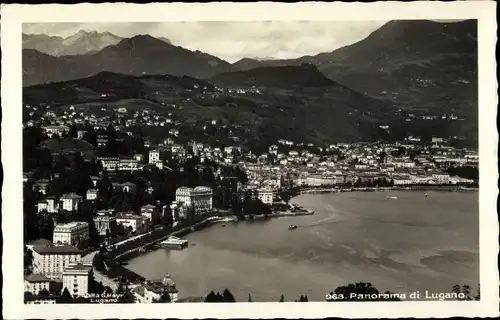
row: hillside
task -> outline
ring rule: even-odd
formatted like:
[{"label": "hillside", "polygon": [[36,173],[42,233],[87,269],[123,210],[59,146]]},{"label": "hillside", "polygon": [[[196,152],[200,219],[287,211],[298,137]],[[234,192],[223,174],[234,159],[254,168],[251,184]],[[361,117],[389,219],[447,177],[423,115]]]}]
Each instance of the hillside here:
[{"label": "hillside", "polygon": [[232,67],[229,63],[216,57],[198,51],[194,52],[168,43],[164,39],[160,40],[147,35],[142,35],[123,39],[115,45],[108,46],[98,52],[81,55],[54,57],[49,58],[44,55],[33,50],[23,50],[23,82],[25,86],[51,82],[63,81],[85,77],[105,71],[139,76],[145,74],[169,74],[181,76],[185,75],[202,78],[207,78],[219,73],[231,71]]},{"label": "hillside", "polygon": [[330,86],[335,83],[323,75],[314,65],[303,64],[300,66],[266,67],[255,68],[250,70],[233,72],[219,74],[211,79],[214,83],[219,83],[228,86],[234,85],[243,86],[266,86],[287,88],[288,87],[313,87]]},{"label": "hillside", "polygon": [[477,139],[477,105],[478,95],[477,56],[477,22],[473,20],[450,23],[441,23],[423,20],[417,21],[393,21],[389,22],[359,42],[330,52],[288,60],[273,60],[261,61],[245,58],[232,65],[237,69],[246,69],[267,66],[299,65],[303,63],[314,63],[326,76],[355,90],[373,97],[386,100],[398,108],[412,112],[435,115],[452,114],[465,118],[457,132],[465,134],[473,140]]},{"label": "hillside", "polygon": [[[201,141],[218,140],[233,144],[235,139],[245,146],[266,146],[283,138],[306,142],[321,143],[344,141],[372,140],[390,138],[384,130],[380,130],[378,126],[390,122],[396,122],[396,116],[390,113],[390,107],[384,103],[362,95],[327,79],[329,84],[319,83],[315,86],[296,88],[275,87],[271,85],[258,85],[260,92],[234,93],[205,81],[183,76],[147,75],[136,77],[104,72],[88,78],[28,87],[24,87],[24,102],[33,105],[43,103],[50,104],[54,108],[67,108],[70,104],[77,110],[92,108],[100,112],[101,108],[113,108],[124,105],[130,110],[147,108],[164,115],[171,113],[171,117],[180,122],[181,132],[191,132],[184,137]],[[203,125],[217,119],[218,125],[208,130],[213,131],[203,131]],[[306,74],[312,70],[307,66],[295,71],[295,77],[301,77],[301,71]],[[168,131],[167,127],[154,129],[157,135],[165,137]],[[232,88],[239,85],[232,80]],[[240,74],[240,79],[245,78]]]},{"label": "hillside", "polygon": [[90,52],[96,52],[102,50],[104,47],[117,44],[122,38],[108,32],[100,33],[93,31],[88,32],[81,30],[73,35],[65,38],[56,36],[48,36],[44,34],[23,34],[23,49],[32,49],[52,56],[79,55],[86,54]]}]

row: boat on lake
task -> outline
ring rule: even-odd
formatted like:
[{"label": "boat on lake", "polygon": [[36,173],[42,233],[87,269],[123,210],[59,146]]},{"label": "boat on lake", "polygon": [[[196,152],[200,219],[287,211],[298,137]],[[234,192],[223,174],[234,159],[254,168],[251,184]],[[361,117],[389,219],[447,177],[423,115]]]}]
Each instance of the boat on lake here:
[{"label": "boat on lake", "polygon": [[290,225],[288,228],[288,230],[292,230],[297,229],[297,226],[295,225]]},{"label": "boat on lake", "polygon": [[389,196],[385,199],[392,200],[398,200],[398,197],[394,196]]}]

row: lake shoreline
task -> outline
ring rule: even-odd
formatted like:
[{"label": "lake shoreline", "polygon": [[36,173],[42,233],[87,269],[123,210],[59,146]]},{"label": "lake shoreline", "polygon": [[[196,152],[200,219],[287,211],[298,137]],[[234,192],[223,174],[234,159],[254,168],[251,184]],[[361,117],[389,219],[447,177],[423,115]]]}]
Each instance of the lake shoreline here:
[{"label": "lake shoreline", "polygon": [[[372,193],[348,193],[341,195],[304,195],[291,203],[316,210],[314,215],[297,219],[298,230],[291,232],[286,229],[295,221],[278,219],[247,221],[237,225],[227,224],[225,228],[218,222],[220,230],[207,230],[190,234],[187,238],[190,243],[197,243],[189,251],[165,253],[160,250],[130,261],[127,267],[143,276],[154,278],[169,271],[178,286],[183,297],[202,297],[212,290],[221,290],[226,287],[234,294],[238,301],[246,301],[250,293],[254,301],[277,301],[282,293],[287,301],[306,293],[311,301],[320,301],[323,293],[358,279],[369,281],[380,290],[402,292],[428,289],[437,292],[451,288],[455,283],[455,278],[468,285],[475,285],[476,260],[463,261],[464,265],[455,266],[455,260],[469,259],[468,249],[476,237],[466,232],[474,228],[477,194],[467,193],[429,192],[430,201],[421,201],[425,193],[419,191],[409,194],[394,191],[394,194]],[[305,227],[339,213],[347,213],[331,223],[310,228]],[[454,278],[446,280],[443,285],[433,282],[431,273],[452,274]],[[433,226],[427,230],[433,238],[422,237],[419,227]],[[402,201],[383,201],[386,195],[398,196]],[[296,276],[302,273],[310,273],[312,280]],[[397,251],[394,257],[385,256],[389,249]],[[405,288],[399,288],[402,282]]]},{"label": "lake shoreline", "polygon": [[436,191],[459,192],[478,192],[479,188],[474,187],[460,186],[422,186],[394,187],[396,186],[388,187],[348,187],[350,188],[342,187],[300,187],[297,189],[290,189],[284,192],[292,193],[290,200],[302,194],[313,194],[332,193],[355,192],[377,192],[400,191]]}]

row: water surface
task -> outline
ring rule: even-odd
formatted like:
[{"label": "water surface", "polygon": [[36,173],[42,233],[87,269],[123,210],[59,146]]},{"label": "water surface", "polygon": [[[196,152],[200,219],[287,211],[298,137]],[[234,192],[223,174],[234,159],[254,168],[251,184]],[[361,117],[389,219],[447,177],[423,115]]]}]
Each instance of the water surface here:
[{"label": "water surface", "polygon": [[[290,201],[316,211],[312,216],[277,218],[264,221],[229,223],[224,227],[217,225],[186,236],[192,246],[182,251],[172,251],[161,249],[130,260],[128,268],[149,279],[160,278],[166,272],[170,273],[179,288],[181,297],[194,296],[204,296],[211,290],[220,291],[227,287],[239,301],[247,301],[249,293],[254,301],[278,301],[282,293],[287,301],[292,301],[306,293],[310,300],[324,301],[324,295],[338,286],[361,281],[370,282],[381,291],[408,293],[415,291],[449,292],[454,284],[468,284],[474,289],[477,285],[479,277],[479,213],[477,192],[427,192],[428,198],[420,191],[360,192],[329,194],[304,194]],[[295,230],[287,230],[290,223],[300,226]],[[399,200],[386,200],[388,195],[397,196]]]}]

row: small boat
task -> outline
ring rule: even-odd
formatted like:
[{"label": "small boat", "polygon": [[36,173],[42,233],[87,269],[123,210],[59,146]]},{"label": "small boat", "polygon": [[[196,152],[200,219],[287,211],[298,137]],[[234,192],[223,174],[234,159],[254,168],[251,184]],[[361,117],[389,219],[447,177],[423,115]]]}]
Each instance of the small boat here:
[{"label": "small boat", "polygon": [[224,224],[220,227],[225,227],[227,225]]},{"label": "small boat", "polygon": [[385,199],[398,200],[398,197],[394,196],[389,196]]},{"label": "small boat", "polygon": [[429,197],[428,196],[427,192],[426,194],[425,192],[425,198]]},{"label": "small boat", "polygon": [[290,225],[288,228],[288,230],[292,230],[297,229],[297,226],[295,225]]}]

